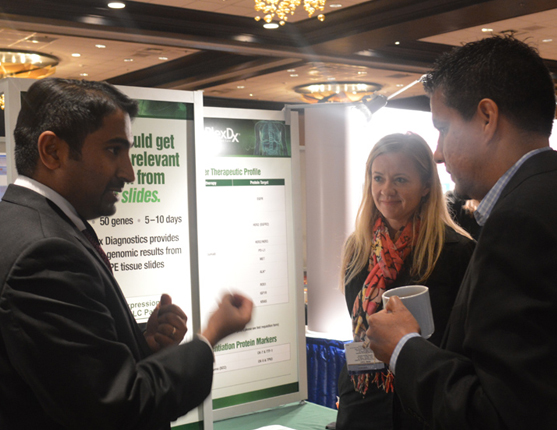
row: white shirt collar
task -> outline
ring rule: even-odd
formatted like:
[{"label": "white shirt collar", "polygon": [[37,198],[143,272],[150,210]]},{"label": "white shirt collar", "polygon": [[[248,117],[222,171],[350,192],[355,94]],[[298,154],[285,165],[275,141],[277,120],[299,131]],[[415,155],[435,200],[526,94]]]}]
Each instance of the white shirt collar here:
[{"label": "white shirt collar", "polygon": [[77,213],[74,207],[63,197],[58,193],[44,184],[25,176],[19,175],[15,181],[14,184],[31,190],[50,200],[60,208],[64,213],[76,226],[81,232],[87,228],[84,223]]}]

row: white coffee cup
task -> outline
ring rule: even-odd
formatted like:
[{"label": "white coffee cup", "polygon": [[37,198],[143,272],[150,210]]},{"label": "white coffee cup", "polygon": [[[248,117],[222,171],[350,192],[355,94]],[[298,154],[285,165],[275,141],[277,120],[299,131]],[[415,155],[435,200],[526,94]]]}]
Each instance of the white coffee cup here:
[{"label": "white coffee cup", "polygon": [[391,289],[383,293],[382,299],[384,308],[386,308],[389,298],[393,296],[398,296],[405,306],[412,314],[417,321],[420,327],[421,336],[427,339],[434,333],[434,324],[428,287],[420,285],[411,285]]}]

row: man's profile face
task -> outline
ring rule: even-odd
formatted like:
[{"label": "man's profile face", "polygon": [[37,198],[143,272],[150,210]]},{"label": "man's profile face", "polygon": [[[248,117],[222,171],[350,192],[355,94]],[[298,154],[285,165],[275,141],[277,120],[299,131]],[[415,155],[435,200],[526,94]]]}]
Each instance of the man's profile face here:
[{"label": "man's profile face", "polygon": [[85,138],[79,160],[69,159],[65,166],[66,186],[63,195],[74,207],[80,216],[87,219],[113,215],[116,211],[117,194],[121,193],[124,184],[134,180],[134,174],[129,155],[129,149],[133,142],[130,119],[128,114],[118,110],[104,118],[102,127]]},{"label": "man's profile face", "polygon": [[479,133],[480,129],[476,116],[469,121],[465,120],[458,111],[446,105],[442,89],[437,89],[433,94],[430,101],[434,127],[439,131],[438,144],[434,154],[436,162],[445,164],[447,170],[455,184],[455,193],[462,198],[474,198],[480,200],[484,197],[478,188],[481,184],[480,178],[481,164],[479,143],[482,137]]}]

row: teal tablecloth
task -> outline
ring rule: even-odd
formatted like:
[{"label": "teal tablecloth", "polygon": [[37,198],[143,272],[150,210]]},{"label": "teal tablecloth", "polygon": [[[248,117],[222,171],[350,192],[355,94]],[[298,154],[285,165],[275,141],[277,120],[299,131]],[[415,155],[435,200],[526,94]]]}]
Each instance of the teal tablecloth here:
[{"label": "teal tablecloth", "polygon": [[297,430],[324,430],[326,425],[336,420],[337,411],[333,409],[321,406],[313,403],[306,402],[301,404],[299,403],[291,404],[251,414],[215,422],[214,423],[214,430],[254,430],[264,426],[279,425]]}]

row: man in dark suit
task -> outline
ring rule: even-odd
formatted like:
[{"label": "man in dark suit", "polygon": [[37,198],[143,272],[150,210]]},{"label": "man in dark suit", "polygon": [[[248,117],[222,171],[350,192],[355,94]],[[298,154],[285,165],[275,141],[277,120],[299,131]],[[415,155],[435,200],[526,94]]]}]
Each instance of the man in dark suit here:
[{"label": "man in dark suit", "polygon": [[557,153],[548,147],[555,111],[554,85],[549,72],[536,52],[527,45],[512,38],[494,37],[465,45],[440,58],[424,84],[431,97],[433,123],[440,133],[435,158],[446,165],[456,184],[456,193],[465,198],[481,200],[475,215],[483,229],[455,303],[441,349],[417,336],[419,326],[400,300],[389,300],[386,311],[371,316],[369,334],[372,348],[380,359],[388,363],[395,374],[395,387],[405,407],[433,429],[554,429],[557,425],[557,249]]},{"label": "man in dark suit", "polygon": [[161,429],[202,402],[211,390],[213,367],[212,345],[232,332],[243,329],[251,318],[252,302],[240,295],[225,296],[203,332],[191,342],[179,345],[186,331],[186,315],[164,295],[143,332],[137,325],[92,230],[86,220],[114,214],[118,194],[126,183],[135,180],[128,152],[132,143],[131,119],[137,112],[136,103],[108,84],[48,78],[33,84],[24,97],[15,132],[18,179],[7,190],[0,205],[0,235],[2,242],[0,257],[0,429]]}]

